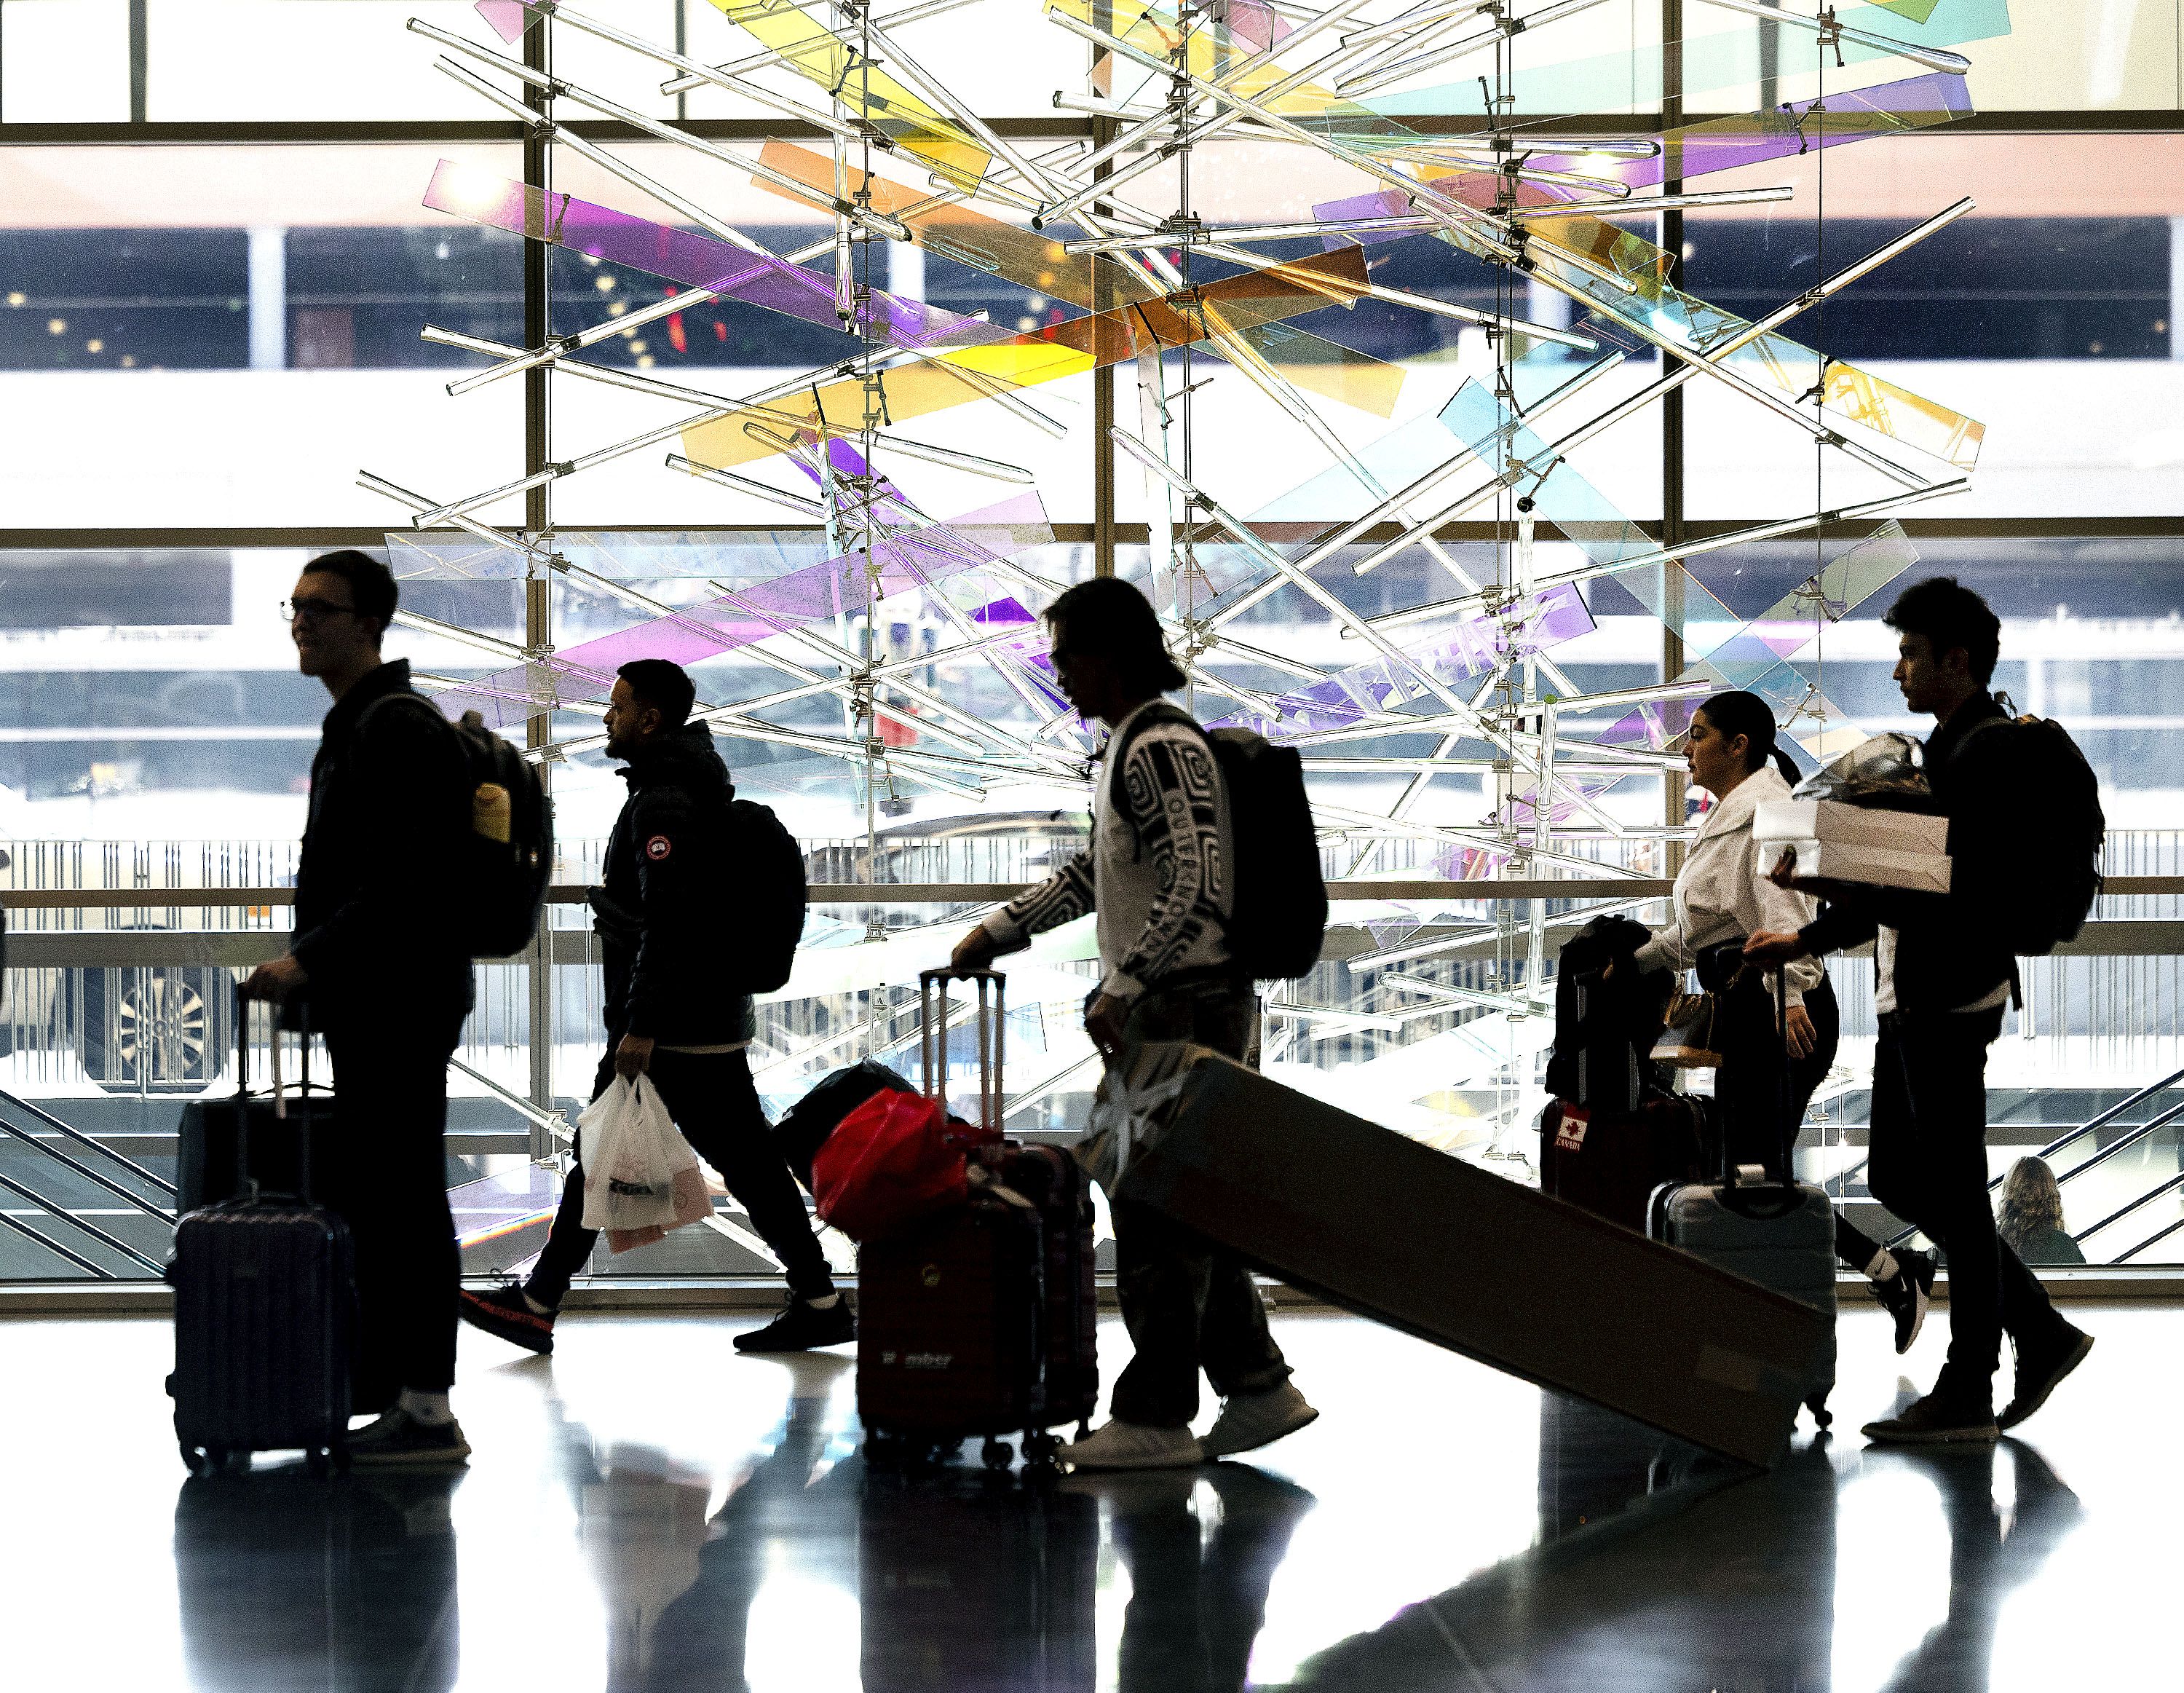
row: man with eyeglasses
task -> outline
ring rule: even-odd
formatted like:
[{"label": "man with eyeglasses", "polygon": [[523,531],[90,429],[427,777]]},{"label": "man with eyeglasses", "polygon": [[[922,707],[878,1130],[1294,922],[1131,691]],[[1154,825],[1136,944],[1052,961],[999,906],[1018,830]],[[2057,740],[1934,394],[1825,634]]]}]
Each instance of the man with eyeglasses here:
[{"label": "man with eyeglasses", "polygon": [[247,996],[280,1003],[304,995],[333,1060],[337,1156],[326,1195],[351,1226],[359,1300],[354,1408],[377,1419],[350,1439],[349,1460],[357,1465],[420,1467],[460,1464],[471,1451],[448,1405],[455,1361],[460,1265],[445,1183],[446,1070],[472,1000],[471,964],[450,917],[448,872],[470,824],[467,766],[455,734],[435,705],[412,687],[407,660],[383,661],[380,647],[399,595],[387,567],[355,550],[342,550],[310,561],[285,607],[302,674],[319,678],[333,698],[312,767],[309,807],[297,876],[294,939],[288,953],[259,968],[244,985]]}]

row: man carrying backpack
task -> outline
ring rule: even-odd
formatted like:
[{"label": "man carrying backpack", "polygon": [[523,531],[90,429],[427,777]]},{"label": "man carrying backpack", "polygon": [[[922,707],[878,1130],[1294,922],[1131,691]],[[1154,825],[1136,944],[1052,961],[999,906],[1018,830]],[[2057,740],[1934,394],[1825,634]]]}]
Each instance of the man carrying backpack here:
[{"label": "man carrying backpack", "polygon": [[[737,987],[735,963],[763,919],[755,912],[793,900],[800,915],[803,891],[762,886],[767,866],[738,824],[733,782],[705,723],[689,721],[695,690],[688,673],[669,661],[643,658],[621,667],[604,719],[609,757],[624,761],[630,793],[609,837],[602,885],[590,895],[604,950],[607,1049],[596,1075],[595,1098],[619,1076],[646,1075],[689,1144],[716,1170],[787,1271],[788,1308],[767,1327],[736,1337],[738,1350],[777,1352],[838,1344],[854,1338],[854,1316],[836,1290],[794,1179],[772,1138],[744,1053],[757,1031],[753,996]],[[583,1226],[584,1171],[571,1167],[548,1243],[526,1281],[461,1298],[464,1319],[534,1353],[551,1352],[555,1315],[573,1277],[592,1255],[598,1232]]]},{"label": "man carrying backpack", "polygon": [[[2010,914],[2042,896],[2016,884],[2023,877],[2068,879],[2072,866],[2020,862],[2012,849],[2027,809],[2070,804],[2064,795],[2027,785],[2032,774],[2012,742],[2020,734],[1988,690],[1998,655],[2000,622],[1982,598],[1948,577],[1918,582],[1897,599],[1884,619],[1900,636],[1895,677],[1910,708],[1936,721],[1925,752],[1928,783],[1951,824],[1952,888],[1946,896],[1836,886],[1817,919],[1799,932],[1754,934],[1745,956],[1767,968],[1872,941],[1876,944],[1875,1004],[1880,1023],[1870,1108],[1869,1184],[1875,1199],[1935,1240],[1948,1255],[1952,1344],[1935,1388],[1897,1416],[1865,1426],[1869,1439],[1892,1442],[1990,1441],[2031,1415],[2088,1353],[2093,1340],[2056,1312],[2038,1281],[1998,1238],[1987,1192],[1986,1058],[2018,987]],[[2005,1329],[2016,1349],[2015,1394],[1997,1420],[1992,1384]],[[2098,800],[2080,794],[2075,802],[2098,823]],[[2053,946],[2050,935],[2028,937],[2033,945]]]},{"label": "man carrying backpack", "polygon": [[[1060,688],[1083,717],[1101,720],[1111,732],[1095,790],[1092,845],[1051,877],[974,928],[955,948],[955,967],[972,969],[1028,944],[1031,936],[1096,908],[1102,981],[1087,1006],[1086,1031],[1112,1065],[1145,1042],[1191,1041],[1246,1062],[1256,1048],[1257,1004],[1252,978],[1235,964],[1225,930],[1235,903],[1236,846],[1230,802],[1204,729],[1160,696],[1186,679],[1167,652],[1155,611],[1137,589],[1120,578],[1097,578],[1069,589],[1046,611]],[[1150,1209],[1121,1199],[1112,1201],[1120,1300],[1135,1354],[1112,1390],[1110,1422],[1086,1439],[1061,1448],[1061,1458],[1084,1470],[1183,1467],[1261,1447],[1302,1427],[1318,1415],[1293,1385],[1248,1270],[1230,1254]],[[1219,1417],[1201,1441],[1191,1435],[1201,1366],[1223,1404]]]},{"label": "man carrying backpack", "polygon": [[349,1461],[359,1465],[460,1465],[471,1451],[448,1404],[455,1365],[460,1258],[446,1188],[447,1067],[472,1001],[471,958],[452,905],[471,823],[467,762],[455,732],[437,707],[411,688],[408,661],[382,662],[380,643],[398,606],[398,586],[386,566],[357,550],[343,549],[307,564],[286,607],[301,673],[320,679],[333,698],[312,765],[309,807],[297,873],[294,938],[289,953],[257,969],[243,986],[247,996],[274,1001],[307,997],[312,1028],[324,1036],[333,1064],[339,1168],[325,1185],[352,1232],[359,1312],[353,1392],[358,1411],[384,1413],[348,1442]]}]

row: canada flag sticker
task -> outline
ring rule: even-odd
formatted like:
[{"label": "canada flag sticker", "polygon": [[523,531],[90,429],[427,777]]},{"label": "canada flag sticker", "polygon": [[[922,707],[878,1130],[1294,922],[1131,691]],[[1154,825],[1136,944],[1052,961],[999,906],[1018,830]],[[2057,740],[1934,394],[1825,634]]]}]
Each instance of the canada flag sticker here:
[{"label": "canada flag sticker", "polygon": [[655,862],[666,859],[671,852],[671,843],[668,837],[662,835],[655,835],[647,841],[644,850],[648,858]]}]

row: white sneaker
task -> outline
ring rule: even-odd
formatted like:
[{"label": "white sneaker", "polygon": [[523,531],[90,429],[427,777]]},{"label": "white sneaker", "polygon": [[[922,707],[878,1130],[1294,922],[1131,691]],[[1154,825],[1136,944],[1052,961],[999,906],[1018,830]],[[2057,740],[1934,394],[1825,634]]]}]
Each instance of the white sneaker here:
[{"label": "white sneaker", "polygon": [[1201,1445],[1187,1428],[1151,1428],[1115,1418],[1084,1439],[1063,1445],[1057,1455],[1063,1462],[1081,1470],[1145,1470],[1194,1467],[1204,1461]]},{"label": "white sneaker", "polygon": [[1257,1394],[1240,1394],[1224,1400],[1219,1416],[1199,1444],[1206,1459],[1216,1459],[1233,1456],[1265,1446],[1311,1423],[1320,1414],[1286,1378],[1279,1386]]}]

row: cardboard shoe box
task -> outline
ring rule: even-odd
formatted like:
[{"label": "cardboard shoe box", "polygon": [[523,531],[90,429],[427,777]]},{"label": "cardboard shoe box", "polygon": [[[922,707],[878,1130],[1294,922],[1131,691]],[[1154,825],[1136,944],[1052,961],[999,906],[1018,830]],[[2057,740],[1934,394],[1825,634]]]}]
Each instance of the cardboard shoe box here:
[{"label": "cardboard shoe box", "polygon": [[1782,848],[1795,850],[1798,876],[1935,892],[1948,892],[1951,872],[1946,817],[1855,806],[1836,801],[1790,799],[1763,802],[1755,810],[1752,827],[1762,870],[1770,869]]}]

